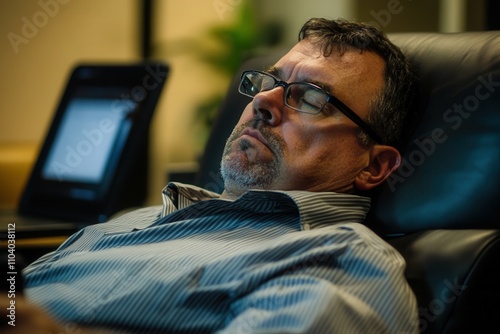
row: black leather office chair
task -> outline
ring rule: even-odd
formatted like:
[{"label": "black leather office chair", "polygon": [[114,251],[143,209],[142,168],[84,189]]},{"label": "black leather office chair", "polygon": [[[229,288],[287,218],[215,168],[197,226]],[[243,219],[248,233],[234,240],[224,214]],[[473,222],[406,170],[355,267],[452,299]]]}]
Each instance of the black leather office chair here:
[{"label": "black leather office chair", "polygon": [[[386,183],[380,194],[375,199],[367,223],[401,252],[407,262],[406,276],[417,297],[420,314],[420,331],[426,333],[500,333],[500,173],[498,169],[500,165],[500,32],[475,32],[452,34],[426,33],[395,34],[388,36],[413,59],[419,71],[421,90],[419,112],[421,119],[405,152],[403,165]],[[201,162],[198,184],[215,191],[222,191],[219,169],[219,163],[225,141],[248,101],[236,91],[240,73],[237,73],[214,126]],[[262,69],[276,61],[284,52],[280,50],[270,56],[249,60],[242,68]]]}]

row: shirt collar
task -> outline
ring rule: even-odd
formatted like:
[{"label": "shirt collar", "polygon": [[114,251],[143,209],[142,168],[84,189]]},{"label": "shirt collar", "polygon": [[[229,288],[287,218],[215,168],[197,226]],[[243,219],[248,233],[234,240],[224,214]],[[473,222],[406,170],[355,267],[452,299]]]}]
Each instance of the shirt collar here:
[{"label": "shirt collar", "polygon": [[192,185],[185,184],[178,182],[170,182],[162,189],[162,200],[163,204],[162,217],[172,212],[186,207],[197,202],[204,200],[220,198],[220,194]]},{"label": "shirt collar", "polygon": [[[370,198],[366,197],[348,194],[329,192],[287,191],[275,191],[251,190],[244,194],[236,200],[251,206],[254,201],[269,201],[269,208],[286,205],[294,205],[299,212],[302,229],[307,230],[331,225],[341,223],[363,223],[370,208]],[[183,208],[200,201],[212,199],[220,199],[220,194],[195,186],[174,182],[170,182],[162,191],[163,207],[162,216]]]}]

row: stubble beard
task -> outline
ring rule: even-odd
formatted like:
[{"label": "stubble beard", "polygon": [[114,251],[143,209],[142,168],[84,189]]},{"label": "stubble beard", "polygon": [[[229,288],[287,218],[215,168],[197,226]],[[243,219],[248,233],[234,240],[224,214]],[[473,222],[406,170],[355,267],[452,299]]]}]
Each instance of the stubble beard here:
[{"label": "stubble beard", "polygon": [[[272,189],[272,187],[280,177],[283,158],[284,146],[283,140],[271,132],[265,122],[260,119],[254,119],[235,128],[226,142],[221,162],[221,174],[224,181],[225,190],[234,193],[241,194],[246,191],[252,189]],[[238,140],[237,146],[237,150],[244,152],[249,149],[253,148],[253,144],[248,140],[244,138],[240,139],[240,135],[243,130],[249,127],[257,129],[267,141],[270,148],[274,153],[274,159],[264,162],[258,161],[254,162],[247,159],[235,159],[231,156],[234,141]]]}]

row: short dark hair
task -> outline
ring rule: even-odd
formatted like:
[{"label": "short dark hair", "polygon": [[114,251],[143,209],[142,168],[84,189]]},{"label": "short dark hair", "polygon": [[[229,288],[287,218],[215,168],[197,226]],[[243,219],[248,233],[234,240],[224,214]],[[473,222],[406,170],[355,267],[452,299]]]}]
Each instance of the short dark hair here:
[{"label": "short dark hair", "polygon": [[[378,29],[365,23],[342,20],[331,20],[320,18],[314,18],[309,20],[304,24],[299,33],[299,41],[306,39],[319,43],[325,56],[329,56],[332,52],[337,51],[342,53],[351,48],[370,51],[375,53],[382,57],[386,63],[384,88],[373,105],[368,117],[367,122],[381,137],[384,144],[392,146],[402,150],[404,143],[403,133],[408,125],[410,115],[414,109],[417,92],[417,78],[414,68],[402,51],[389,40],[385,34]],[[363,143],[368,144],[371,138],[362,132],[361,138]]]}]

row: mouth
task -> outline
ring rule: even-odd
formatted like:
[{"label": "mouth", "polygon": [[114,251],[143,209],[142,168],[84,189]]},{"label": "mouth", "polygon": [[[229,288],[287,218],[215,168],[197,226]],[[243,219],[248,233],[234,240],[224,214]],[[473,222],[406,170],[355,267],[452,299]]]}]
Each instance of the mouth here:
[{"label": "mouth", "polygon": [[250,128],[246,128],[241,132],[240,137],[247,136],[254,138],[259,141],[268,148],[271,149],[268,142],[261,133],[257,130]]}]

